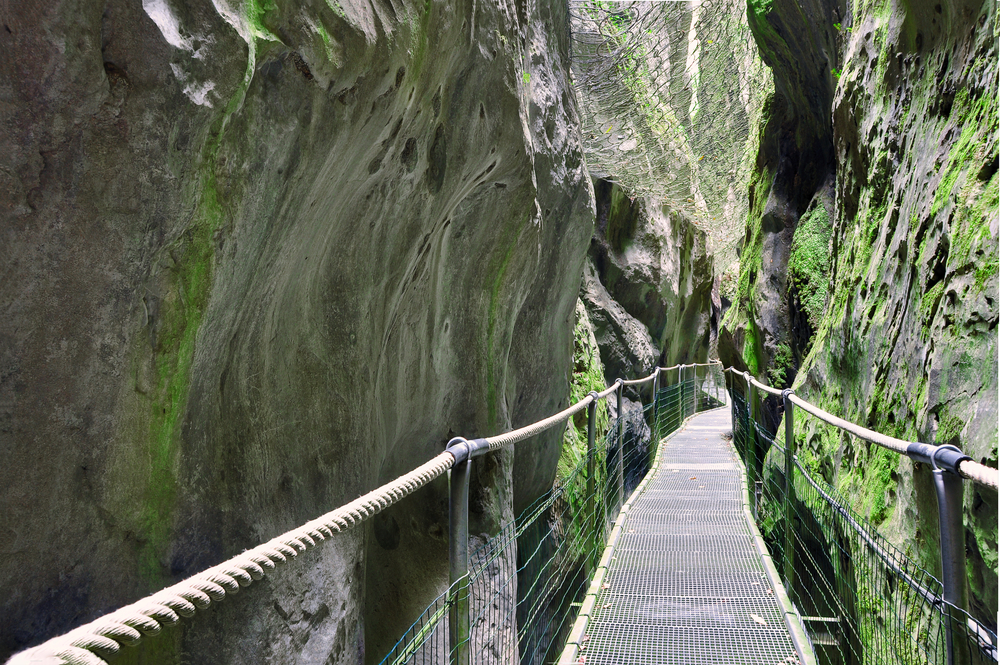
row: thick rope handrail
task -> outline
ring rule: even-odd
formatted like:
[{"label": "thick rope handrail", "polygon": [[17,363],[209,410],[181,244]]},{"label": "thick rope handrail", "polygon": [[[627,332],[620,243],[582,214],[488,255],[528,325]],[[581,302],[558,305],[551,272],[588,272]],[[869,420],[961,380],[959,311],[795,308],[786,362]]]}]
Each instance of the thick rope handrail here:
[{"label": "thick rope handrail", "polygon": [[[905,455],[911,442],[899,439],[876,432],[845,420],[831,414],[792,394],[790,398],[792,403],[819,419],[846,431],[857,437]],[[960,475],[981,484],[997,488],[1000,483],[1000,472],[995,469],[966,458],[958,463],[958,471]]]},{"label": "thick rope handrail", "polygon": [[[806,401],[791,392],[788,395],[792,403],[817,418],[862,439],[906,456],[911,442],[882,434],[838,417]],[[971,460],[967,459],[959,462],[957,468],[960,475],[983,485],[997,488],[1000,483],[1000,471]],[[771,394],[782,395],[783,391],[774,389],[759,382],[746,372],[739,372],[732,368],[726,369],[734,374],[743,377],[754,386]]]},{"label": "thick rope handrail", "polygon": [[622,380],[623,385],[630,386],[645,384],[652,380],[661,372],[665,372],[677,369],[689,367],[696,367],[718,365],[722,365],[721,361],[711,361],[707,363],[680,364],[668,367],[656,367],[651,374],[643,378],[630,380]]},{"label": "thick rope handrail", "polygon": [[72,665],[107,665],[104,659],[119,652],[121,645],[136,645],[143,637],[157,635],[163,627],[175,625],[181,617],[189,617],[232,594],[265,576],[267,572],[337,533],[345,531],[385,509],[444,473],[453,466],[455,459],[450,452],[442,452],[423,465],[341,507],[190,578],[33,648],[15,655],[7,665],[36,665],[44,663]]},{"label": "thick rope handrail", "polygon": [[638,379],[628,380],[623,380],[622,383],[625,386],[631,386],[644,384],[654,379],[658,372],[661,371],[660,368],[656,368],[651,374],[646,377]]},{"label": "thick rope handrail", "polygon": [[519,442],[536,435],[556,425],[561,423],[590,405],[593,401],[599,401],[618,390],[618,381],[601,393],[593,393],[588,395],[580,401],[564,410],[542,420],[529,425],[522,428],[491,437],[484,437],[490,450],[495,450]]},{"label": "thick rope handrail", "polygon": [[[189,617],[256,581],[261,579],[278,565],[340,532],[346,531],[387,508],[452,468],[455,463],[454,453],[444,451],[423,465],[341,507],[209,569],[35,647],[17,654],[7,661],[7,665],[108,665],[104,659],[118,653],[122,645],[134,646],[145,636],[157,635],[165,627],[177,624],[181,617]],[[673,368],[657,368],[650,376],[639,380],[627,381],[620,379],[600,393],[593,393],[559,413],[522,428],[485,439],[491,451],[526,439],[565,421],[594,402],[604,399],[619,390],[619,385],[634,385],[652,380],[660,371]]]}]

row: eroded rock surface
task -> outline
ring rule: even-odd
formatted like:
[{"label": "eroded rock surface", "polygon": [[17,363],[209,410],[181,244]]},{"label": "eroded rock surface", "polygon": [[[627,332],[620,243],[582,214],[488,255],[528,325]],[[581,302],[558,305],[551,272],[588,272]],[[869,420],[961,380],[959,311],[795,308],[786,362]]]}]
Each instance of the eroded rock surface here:
[{"label": "eroded rock surface", "polygon": [[597,223],[588,255],[582,295],[595,329],[609,383],[619,377],[630,378],[648,375],[657,362],[662,366],[706,361],[709,347],[712,311],[713,261],[707,250],[705,234],[688,222],[682,214],[652,199],[631,198],[618,185],[599,179],[595,186],[597,205]]},{"label": "eroded rock surface", "polygon": [[[0,124],[0,212],[3,228],[0,341],[0,548],[0,659],[237,553],[337,506],[429,459],[452,435],[482,436],[533,420],[566,405],[576,296],[593,213],[592,191],[574,131],[575,109],[567,90],[568,18],[559,2],[445,4],[416,2],[256,3],[103,0],[98,2],[5,5],[0,33]],[[442,588],[446,575],[446,488],[443,479],[363,528],[339,537],[200,618],[128,652],[126,659],[148,662],[353,663],[377,659]],[[551,485],[559,452],[559,431],[528,449],[502,453],[476,466],[472,532],[489,534],[516,506]]]}]

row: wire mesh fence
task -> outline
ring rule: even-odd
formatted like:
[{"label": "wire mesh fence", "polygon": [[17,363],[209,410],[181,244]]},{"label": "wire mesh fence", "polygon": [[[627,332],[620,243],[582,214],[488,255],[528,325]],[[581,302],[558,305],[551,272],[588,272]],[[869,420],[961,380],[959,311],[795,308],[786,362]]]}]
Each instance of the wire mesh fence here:
[{"label": "wire mesh fence", "polygon": [[[879,533],[865,517],[854,510],[848,499],[794,458],[788,468],[783,437],[775,435],[752,418],[747,396],[734,389],[731,393],[735,444],[754,483],[750,490],[754,516],[792,600],[796,604],[821,665],[948,663],[947,637],[950,624],[953,631],[954,662],[976,664],[997,662],[996,631],[944,601],[942,583]],[[791,483],[785,470],[791,467]]]},{"label": "wire mesh fence", "polygon": [[[470,557],[469,588],[471,600],[469,650],[472,663],[539,665],[557,662],[606,543],[607,535],[625,500],[644,478],[655,455],[655,442],[677,429],[688,415],[722,405],[724,399],[721,366],[687,368],[689,376],[649,394],[646,404],[618,413],[596,440],[594,449],[583,456],[568,474],[561,474],[553,487],[499,533],[475,546]],[[435,598],[381,662],[385,665],[446,663],[449,659],[449,591]],[[588,468],[594,468],[594,479],[588,479]],[[530,439],[517,445],[531,445]]]},{"label": "wire mesh fence", "polygon": [[772,77],[760,58],[746,18],[744,0],[706,0],[655,2],[640,0],[571,0],[573,36],[572,75],[580,105],[582,137],[590,170],[621,184],[631,195],[656,197],[708,232],[718,263],[725,267],[735,260],[735,243],[742,236],[748,201],[745,195],[757,149],[757,130],[765,98],[773,88]]}]

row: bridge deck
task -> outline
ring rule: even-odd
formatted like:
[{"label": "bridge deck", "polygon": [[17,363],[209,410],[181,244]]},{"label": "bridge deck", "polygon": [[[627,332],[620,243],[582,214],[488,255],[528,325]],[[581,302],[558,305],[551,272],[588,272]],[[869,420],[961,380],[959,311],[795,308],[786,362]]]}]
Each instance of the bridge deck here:
[{"label": "bridge deck", "polygon": [[694,416],[684,429],[664,442],[659,467],[633,503],[602,585],[581,654],[586,665],[692,663],[795,664],[798,658],[747,521],[743,506],[741,477],[735,461],[737,453],[721,434],[732,429],[728,408]]}]

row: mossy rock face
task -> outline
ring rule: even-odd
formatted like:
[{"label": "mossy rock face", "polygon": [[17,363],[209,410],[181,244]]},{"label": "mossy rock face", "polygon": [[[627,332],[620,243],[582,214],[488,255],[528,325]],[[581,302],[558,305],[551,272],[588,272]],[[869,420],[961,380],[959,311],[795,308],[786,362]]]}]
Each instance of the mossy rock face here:
[{"label": "mossy rock face", "polygon": [[[458,8],[437,3],[273,2],[217,3],[131,3],[114,1],[58,5],[45,12],[14,6],[0,31],[0,57],[19,77],[3,110],[5,167],[0,171],[5,253],[12,267],[0,284],[0,444],[8,458],[0,468],[0,530],[11,547],[0,564],[0,659],[226,558],[355,498],[432,457],[452,435],[482,436],[525,424],[567,405],[575,306],[593,215],[593,194],[576,135],[576,110],[568,87],[569,19],[560,3],[496,3]],[[447,484],[442,479],[375,521],[310,552],[284,571],[161,639],[149,639],[122,662],[353,662],[378,659],[446,583]],[[559,431],[477,463],[472,502],[474,534],[492,533],[515,510],[551,486],[561,448]]]},{"label": "mossy rock face", "polygon": [[[931,7],[870,3],[855,10],[850,30],[843,30],[843,66],[834,100],[833,117],[837,168],[826,306],[795,386],[800,395],[850,420],[901,438],[958,446],[979,462],[997,466],[997,325],[1000,315],[997,276],[998,239],[997,58],[994,3],[943,2]],[[853,499],[857,508],[931,571],[939,570],[936,512],[928,469],[869,448],[818,434],[813,428],[809,446],[814,463]],[[997,613],[997,492],[967,482],[965,497],[969,580],[975,614],[992,625]]]},{"label": "mossy rock face", "polygon": [[[997,466],[997,410],[998,236],[997,56],[995,4],[976,0],[933,3],[861,1],[849,5],[750,0],[747,17],[765,62],[774,69],[775,95],[764,110],[758,158],[734,298],[720,333],[720,358],[781,386],[793,380],[800,395],[850,420],[905,439],[956,444],[978,461]],[[930,570],[938,570],[936,511],[928,469],[799,421],[806,446],[801,453],[814,470],[853,498],[857,509]],[[994,626],[997,609],[997,493],[968,483],[966,490],[966,520],[970,586],[976,615]],[[805,64],[796,72],[788,65],[799,59]],[[811,17],[805,30],[791,29]]]},{"label": "mossy rock face", "polygon": [[790,384],[808,347],[811,330],[804,330],[797,309],[795,285],[788,281],[793,242],[801,218],[821,205],[830,205],[825,191],[832,188],[834,165],[832,127],[829,120],[835,82],[832,72],[839,64],[838,35],[833,23],[846,11],[842,4],[833,0],[747,0],[748,23],[764,62],[772,71],[775,93],[766,101],[758,131],[759,150],[749,190],[750,204],[745,235],[740,245],[740,264],[733,303],[721,325],[719,353],[723,362],[751,369],[755,375],[784,387]]}]

